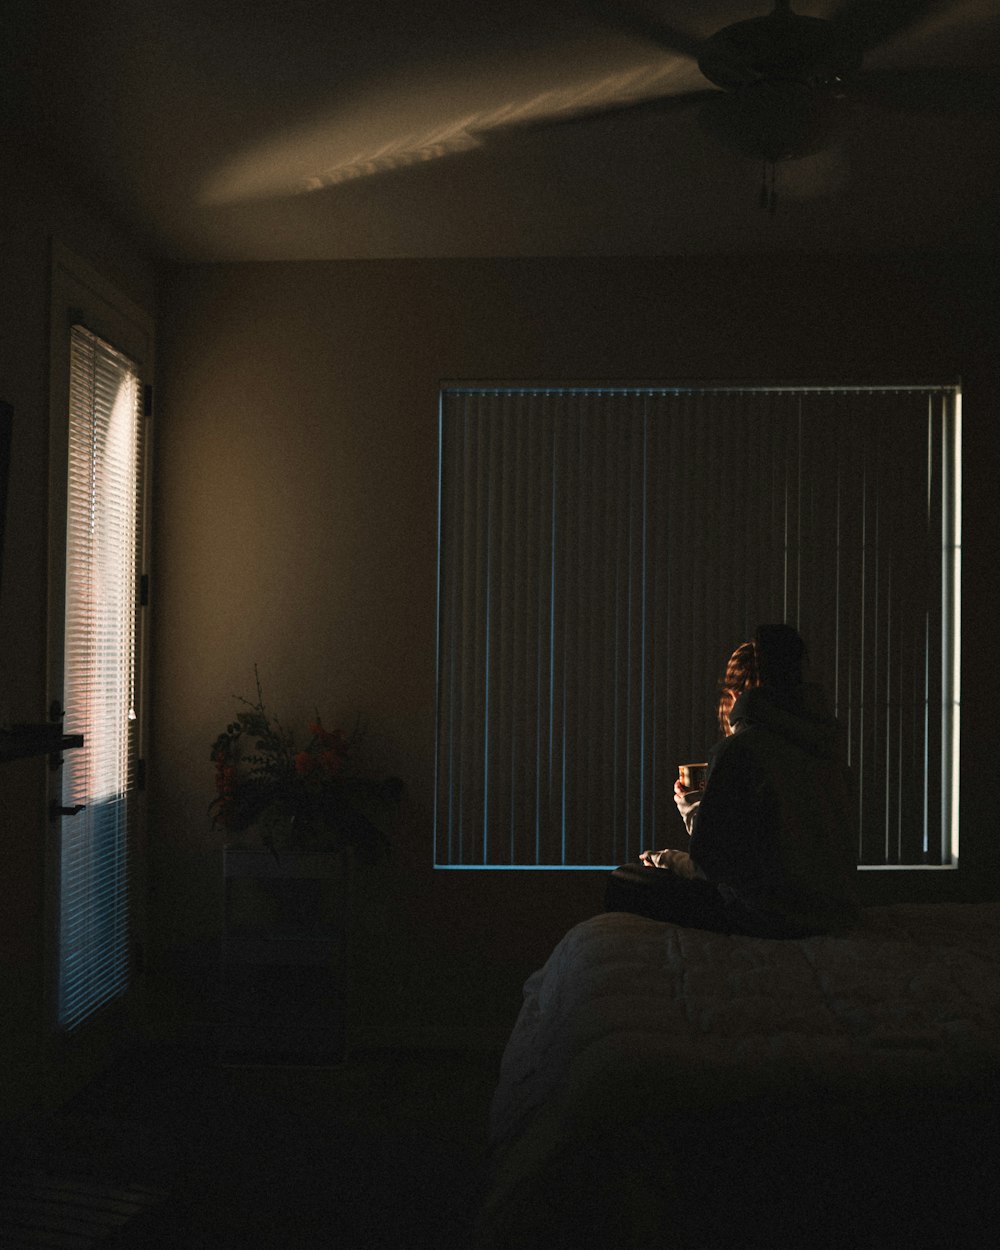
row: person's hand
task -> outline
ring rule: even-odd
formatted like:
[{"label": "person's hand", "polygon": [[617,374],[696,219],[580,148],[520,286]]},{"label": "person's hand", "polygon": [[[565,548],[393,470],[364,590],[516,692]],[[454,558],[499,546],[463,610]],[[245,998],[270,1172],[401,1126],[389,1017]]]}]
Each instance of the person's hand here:
[{"label": "person's hand", "polygon": [[645,867],[660,869],[670,869],[670,859],[672,852],[668,849],[658,851],[646,850],[641,852],[639,857],[640,861]]},{"label": "person's hand", "polygon": [[703,790],[686,790],[678,778],[674,783],[674,800],[680,814],[687,824],[690,813],[695,809],[700,802],[703,794]]}]

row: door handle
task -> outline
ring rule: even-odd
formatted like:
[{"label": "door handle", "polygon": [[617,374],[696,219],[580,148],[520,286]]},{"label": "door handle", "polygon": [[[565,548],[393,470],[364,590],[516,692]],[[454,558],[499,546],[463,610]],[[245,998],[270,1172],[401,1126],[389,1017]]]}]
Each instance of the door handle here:
[{"label": "door handle", "polygon": [[51,820],[56,820],[63,816],[73,816],[85,809],[86,805],[80,804],[69,806],[63,806],[57,800],[53,800],[50,804],[49,811]]}]

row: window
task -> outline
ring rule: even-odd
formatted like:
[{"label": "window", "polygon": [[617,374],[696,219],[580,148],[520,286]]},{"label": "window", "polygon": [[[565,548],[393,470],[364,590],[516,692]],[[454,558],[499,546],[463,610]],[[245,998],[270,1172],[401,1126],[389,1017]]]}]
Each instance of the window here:
[{"label": "window", "polygon": [[64,727],[67,733],[84,735],[84,748],[67,752],[63,768],[59,839],[58,1020],[63,1029],[72,1029],[128,987],[130,957],[129,884],[130,836],[136,780],[137,715],[136,708],[142,467],[142,388],[135,363],[82,325],[70,330],[70,348],[63,658]]},{"label": "window", "polygon": [[960,528],[960,397],[957,387],[455,388],[441,392],[435,864],[445,868],[606,868],[634,857],[643,846],[664,845],[676,821],[671,792],[678,762],[701,759],[718,735],[713,709],[719,670],[730,650],[763,621],[787,621],[800,629],[845,730],[857,790],[862,866],[953,866],[957,856]]}]

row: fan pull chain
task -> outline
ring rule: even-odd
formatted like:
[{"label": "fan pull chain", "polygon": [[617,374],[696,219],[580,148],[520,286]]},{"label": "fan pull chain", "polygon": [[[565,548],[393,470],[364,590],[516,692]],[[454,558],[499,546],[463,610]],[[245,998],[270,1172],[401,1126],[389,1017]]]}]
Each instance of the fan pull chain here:
[{"label": "fan pull chain", "polygon": [[767,210],[772,217],[775,213],[777,200],[776,183],[776,168],[774,162],[764,160],[762,167],[762,178],[758,201],[760,208]]}]

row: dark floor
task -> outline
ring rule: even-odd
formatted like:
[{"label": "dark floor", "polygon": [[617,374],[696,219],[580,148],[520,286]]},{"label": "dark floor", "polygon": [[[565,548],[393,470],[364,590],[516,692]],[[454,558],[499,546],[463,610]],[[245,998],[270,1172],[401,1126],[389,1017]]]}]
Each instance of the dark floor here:
[{"label": "dark floor", "polygon": [[58,1112],[9,1128],[0,1147],[23,1173],[126,1187],[166,1197],[98,1243],[123,1250],[185,1250],[287,1247],[356,1250],[467,1247],[480,1191],[488,1106],[497,1078],[499,1053],[373,1051],[356,1054],[337,1067],[222,1066],[213,1051],[164,1045],[132,1053]]}]

